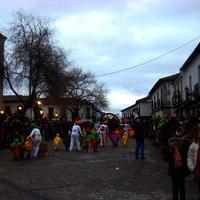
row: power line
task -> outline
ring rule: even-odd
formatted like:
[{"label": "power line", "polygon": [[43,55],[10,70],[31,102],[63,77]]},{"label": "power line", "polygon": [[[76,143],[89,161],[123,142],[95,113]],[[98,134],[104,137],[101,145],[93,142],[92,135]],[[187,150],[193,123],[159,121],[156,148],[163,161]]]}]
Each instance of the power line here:
[{"label": "power line", "polygon": [[119,73],[125,71],[131,70],[144,65],[150,63],[163,57],[178,50],[179,49],[180,49],[195,41],[200,38],[200,35],[183,44],[173,49],[168,51],[168,52],[162,54],[156,57],[141,63],[133,66],[131,67],[129,67],[119,70],[107,73],[95,76],[96,77],[102,77],[111,75]]}]

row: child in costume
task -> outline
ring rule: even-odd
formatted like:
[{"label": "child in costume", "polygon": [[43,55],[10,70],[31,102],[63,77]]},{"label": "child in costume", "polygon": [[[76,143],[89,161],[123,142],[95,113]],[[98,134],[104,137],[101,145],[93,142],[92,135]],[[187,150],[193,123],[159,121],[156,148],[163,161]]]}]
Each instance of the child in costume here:
[{"label": "child in costume", "polygon": [[124,147],[127,147],[128,141],[128,136],[129,138],[128,131],[125,131],[122,136],[122,143]]},{"label": "child in costume", "polygon": [[81,146],[82,150],[87,152],[89,147],[88,140],[88,134],[85,128],[83,128],[81,138],[82,138],[81,142]]},{"label": "child in costume", "polygon": [[109,134],[110,139],[113,145],[113,147],[117,147],[118,145],[119,137],[116,131],[117,130],[115,130],[110,133],[112,134]]},{"label": "child in costume", "polygon": [[53,140],[53,149],[55,150],[59,150],[62,144],[62,139],[60,138],[60,134],[57,133],[54,139]]},{"label": "child in costume", "polygon": [[93,150],[93,152],[97,152],[98,150],[99,137],[99,133],[93,128],[91,131],[90,137],[91,141],[91,146]]},{"label": "child in costume", "polygon": [[105,121],[99,128],[98,131],[100,134],[100,146],[106,146],[106,136],[108,133],[108,127]]},{"label": "child in costume", "polygon": [[33,146],[33,141],[32,137],[29,137],[29,135],[26,139],[26,140],[23,146],[24,152],[24,157],[27,161],[27,159],[31,159],[31,154]]},{"label": "child in costume", "polygon": [[13,154],[13,160],[19,160],[23,157],[21,155],[22,149],[21,151],[22,147],[22,142],[18,139],[20,138],[15,138],[14,142],[12,144],[11,142],[10,149],[11,147],[11,151]]}]

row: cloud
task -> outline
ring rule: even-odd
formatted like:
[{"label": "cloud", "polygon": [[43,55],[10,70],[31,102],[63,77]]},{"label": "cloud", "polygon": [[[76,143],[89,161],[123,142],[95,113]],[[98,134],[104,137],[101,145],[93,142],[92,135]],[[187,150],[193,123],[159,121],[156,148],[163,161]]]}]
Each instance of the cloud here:
[{"label": "cloud", "polygon": [[[17,8],[23,8],[30,11],[31,9],[34,13],[42,13],[53,19],[52,25],[57,32],[56,37],[59,44],[66,49],[71,49],[71,56],[77,65],[83,67],[84,70],[88,70],[97,75],[99,75],[131,67],[156,57],[170,50],[175,48],[188,41],[200,33],[199,18],[200,1],[192,0],[171,0],[167,1],[155,0],[92,0],[76,0],[72,1],[66,0],[54,1],[45,0],[41,1],[37,0],[32,1],[14,0],[0,1],[0,7],[2,8],[0,24],[2,24],[7,17],[7,13]],[[146,96],[151,88],[159,78],[176,73],[198,43],[197,41],[179,50],[156,61],[132,70],[127,71],[109,76],[96,78],[100,81],[105,82],[106,87],[110,90],[108,97],[111,103],[111,109],[121,109],[134,103],[135,99]]]},{"label": "cloud", "polygon": [[133,105],[137,99],[142,98],[142,96],[139,96],[135,95],[127,90],[123,88],[117,88],[112,90],[108,93],[108,99],[111,105],[112,105],[112,109],[119,110],[125,107],[127,107],[127,105]]}]

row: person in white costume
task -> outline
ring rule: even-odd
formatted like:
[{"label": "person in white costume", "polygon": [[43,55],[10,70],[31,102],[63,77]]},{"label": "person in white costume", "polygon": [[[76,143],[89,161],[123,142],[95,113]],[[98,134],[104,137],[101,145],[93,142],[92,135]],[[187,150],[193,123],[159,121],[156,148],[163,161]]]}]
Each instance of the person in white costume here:
[{"label": "person in white costume", "polygon": [[72,128],[71,135],[71,141],[69,150],[70,152],[74,150],[75,148],[75,146],[78,151],[79,151],[81,150],[80,145],[80,135],[82,134],[81,127],[79,126],[77,121],[76,120]]},{"label": "person in white costume", "polygon": [[100,127],[98,130],[98,131],[100,134],[100,146],[106,146],[106,136],[108,133],[108,127],[106,122],[104,122]]},{"label": "person in white costume", "polygon": [[42,139],[40,131],[36,126],[37,125],[32,124],[31,128],[32,126],[32,129],[31,134],[28,136],[32,137],[33,141],[33,151],[32,153],[34,158],[35,156],[35,159],[38,155],[40,144]]}]

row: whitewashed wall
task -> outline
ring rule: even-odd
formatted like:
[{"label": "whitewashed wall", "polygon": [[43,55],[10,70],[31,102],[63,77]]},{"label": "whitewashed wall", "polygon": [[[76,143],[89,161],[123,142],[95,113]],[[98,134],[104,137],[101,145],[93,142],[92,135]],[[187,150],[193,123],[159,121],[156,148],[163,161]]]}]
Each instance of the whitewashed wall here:
[{"label": "whitewashed wall", "polygon": [[152,112],[151,102],[141,102],[140,105],[140,116],[151,116]]},{"label": "whitewashed wall", "polygon": [[188,87],[188,88],[190,87],[189,82],[189,78],[191,75],[192,90],[194,90],[194,85],[198,83],[200,78],[199,69],[198,69],[200,65],[200,55],[198,55],[187,68],[183,71],[182,72],[182,79],[183,89],[182,87],[183,93],[183,97],[184,101],[186,99],[185,88]]}]

